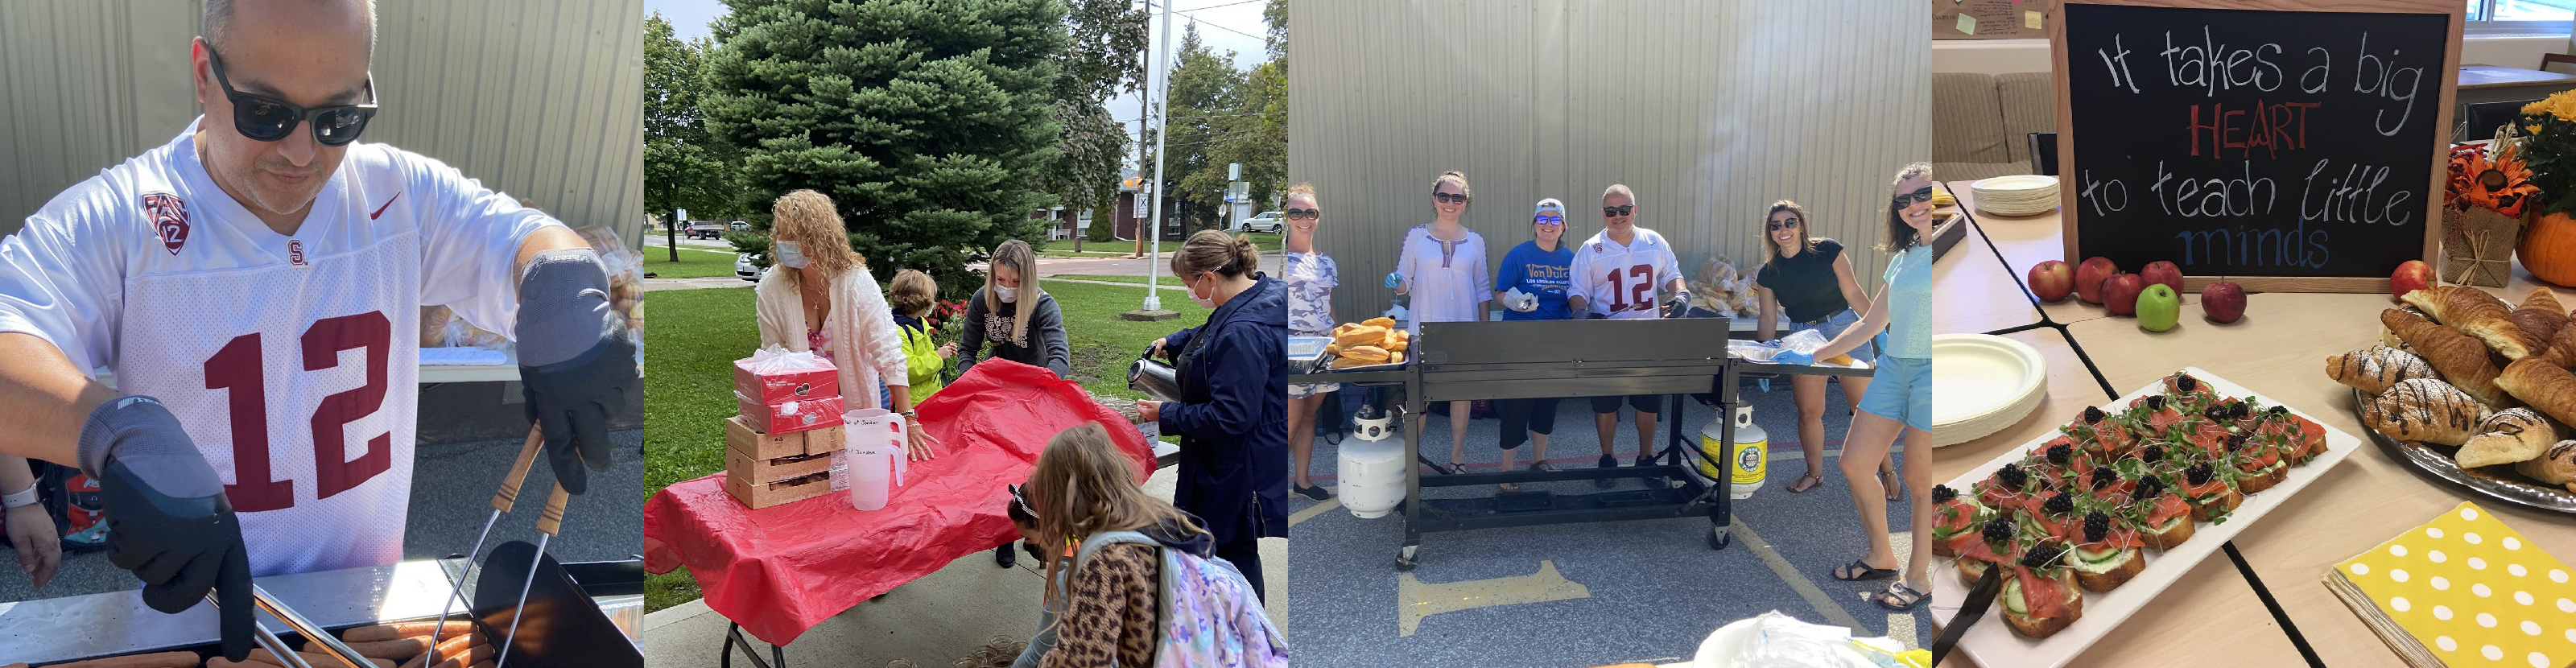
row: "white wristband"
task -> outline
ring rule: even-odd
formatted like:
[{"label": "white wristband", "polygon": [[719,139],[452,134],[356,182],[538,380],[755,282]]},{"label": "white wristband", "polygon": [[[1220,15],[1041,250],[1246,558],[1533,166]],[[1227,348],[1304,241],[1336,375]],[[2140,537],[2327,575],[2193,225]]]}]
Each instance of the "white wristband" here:
[{"label": "white wristband", "polygon": [[11,509],[38,504],[39,499],[37,487],[31,484],[28,488],[16,493],[0,495],[0,509]]}]

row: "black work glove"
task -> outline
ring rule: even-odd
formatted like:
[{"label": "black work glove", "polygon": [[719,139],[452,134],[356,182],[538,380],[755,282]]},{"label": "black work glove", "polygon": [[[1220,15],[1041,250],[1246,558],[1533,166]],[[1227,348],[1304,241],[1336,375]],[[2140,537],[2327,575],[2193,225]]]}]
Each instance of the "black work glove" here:
[{"label": "black work glove", "polygon": [[154,610],[174,614],[195,606],[212,590],[221,606],[218,612],[223,656],[236,661],[245,658],[253,647],[254,609],[251,575],[239,523],[217,475],[172,414],[154,398],[128,395],[103,404],[91,413],[80,434],[78,457],[85,472],[99,480],[102,509],[108,524],[109,557],[115,566],[132,571],[144,584],[142,599]]},{"label": "black work glove", "polygon": [[519,302],[515,332],[525,400],[530,417],[541,429],[549,462],[563,488],[572,495],[586,492],[587,471],[606,471],[613,460],[607,422],[626,405],[638,382],[635,342],[610,303],[608,278],[594,251],[583,249],[544,251],[529,261],[518,286]]}]

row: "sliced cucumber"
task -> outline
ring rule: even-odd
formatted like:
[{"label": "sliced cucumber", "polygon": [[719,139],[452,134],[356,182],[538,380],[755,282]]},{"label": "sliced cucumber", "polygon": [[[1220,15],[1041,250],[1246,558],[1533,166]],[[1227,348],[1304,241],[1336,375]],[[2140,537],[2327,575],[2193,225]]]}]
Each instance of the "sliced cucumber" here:
[{"label": "sliced cucumber", "polygon": [[2015,614],[2028,615],[2027,607],[2023,599],[2021,588],[2018,577],[2008,577],[1998,597],[2004,604],[2007,611]]},{"label": "sliced cucumber", "polygon": [[2116,569],[2125,562],[2128,551],[2124,549],[2115,549],[2099,552],[2078,549],[2070,550],[2070,567],[2076,570],[2097,574],[2106,573]]}]

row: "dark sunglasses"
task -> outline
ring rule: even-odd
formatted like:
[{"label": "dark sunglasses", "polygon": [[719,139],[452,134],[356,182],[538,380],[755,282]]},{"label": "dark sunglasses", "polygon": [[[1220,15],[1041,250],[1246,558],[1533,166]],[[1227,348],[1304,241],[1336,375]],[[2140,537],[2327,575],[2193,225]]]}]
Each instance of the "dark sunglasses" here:
[{"label": "dark sunglasses", "polygon": [[1306,209],[1290,208],[1285,211],[1285,217],[1290,220],[1313,220],[1320,217],[1320,209]]},{"label": "dark sunglasses", "polygon": [[310,121],[315,141],[326,146],[343,146],[356,141],[378,109],[370,76],[364,87],[369,100],[364,103],[303,108],[277,98],[236,90],[230,85],[220,55],[208,44],[207,51],[211,70],[233,108],[233,121],[238,133],[254,141],[273,142],[286,138],[299,123]]},{"label": "dark sunglasses", "polygon": [[1801,224],[1801,220],[1794,218],[1776,221],[1768,221],[1766,224],[1766,230],[1771,231],[1775,231],[1798,228]]},{"label": "dark sunglasses", "polygon": [[1534,218],[1534,224],[1540,225],[1561,226],[1565,223],[1562,216],[1538,216]]},{"label": "dark sunglasses", "polygon": [[1895,207],[1904,208],[1918,202],[1928,202],[1934,198],[1934,189],[1929,185],[1912,193],[1895,196],[1892,201]]},{"label": "dark sunglasses", "polygon": [[1468,196],[1461,194],[1452,194],[1435,191],[1433,194],[1435,200],[1441,203],[1466,203],[1468,200]]},{"label": "dark sunglasses", "polygon": [[1634,205],[1623,205],[1616,207],[1611,207],[1607,206],[1601,207],[1605,217],[1617,217],[1630,215],[1634,210]]}]

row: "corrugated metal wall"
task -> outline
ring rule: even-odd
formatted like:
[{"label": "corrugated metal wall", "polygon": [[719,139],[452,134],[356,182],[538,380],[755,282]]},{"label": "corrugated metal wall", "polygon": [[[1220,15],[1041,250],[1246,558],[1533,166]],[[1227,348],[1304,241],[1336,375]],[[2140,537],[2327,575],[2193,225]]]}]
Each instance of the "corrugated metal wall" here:
[{"label": "corrugated metal wall", "polygon": [[[490,186],[527,200],[575,226],[616,223],[624,229],[642,229],[641,0],[542,2],[493,0],[381,0],[373,68],[382,108],[364,141],[386,143],[439,159]],[[169,139],[200,111],[190,85],[189,47],[203,6],[199,0],[8,0],[0,9],[0,127],[0,233],[8,233],[60,190]],[[641,234],[628,233],[630,244],[642,244]]]},{"label": "corrugated metal wall", "polygon": [[1340,266],[1346,287],[1335,295],[1340,318],[1350,321],[1386,309],[1390,295],[1376,281],[1393,266],[1402,230],[1429,221],[1431,178],[1444,169],[1461,169],[1472,179],[1475,197],[1465,221],[1488,240],[1492,260],[1530,236],[1529,207],[1544,196],[1569,203],[1569,243],[1599,231],[1598,196],[1610,183],[1627,183],[1638,193],[1639,225],[1660,231],[1678,247],[1686,274],[1712,253],[1729,256],[1748,273],[1760,260],[1761,212],[1772,200],[1795,199],[1809,208],[1818,234],[1847,241],[1865,287],[1875,294],[1886,255],[1870,249],[1882,233],[1890,176],[1906,163],[1929,158],[1928,40],[1915,0],[1845,0],[1787,3],[1680,0],[1294,0],[1291,9],[1289,178],[1315,183],[1327,213],[1319,244]]}]

